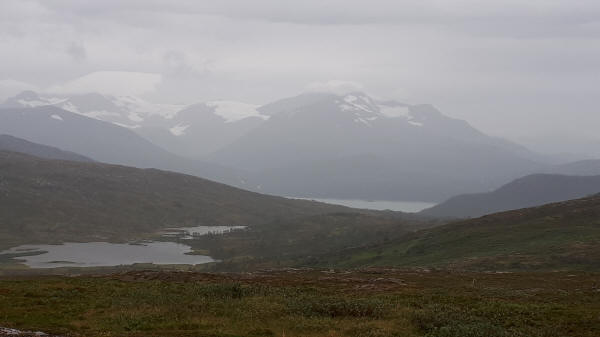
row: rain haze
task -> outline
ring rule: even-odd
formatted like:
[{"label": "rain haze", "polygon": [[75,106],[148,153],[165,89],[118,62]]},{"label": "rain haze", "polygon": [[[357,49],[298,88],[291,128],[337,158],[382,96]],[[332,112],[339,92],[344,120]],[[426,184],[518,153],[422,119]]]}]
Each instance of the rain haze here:
[{"label": "rain haze", "polygon": [[0,337],[132,336],[374,337],[600,336],[600,103],[600,0],[0,0]]},{"label": "rain haze", "polygon": [[89,2],[62,0],[43,1],[22,0],[0,2],[0,101],[27,89],[44,92],[63,93],[93,92],[137,95],[155,103],[189,104],[212,100],[231,100],[260,105],[308,91],[363,91],[375,97],[413,104],[431,103],[446,115],[463,119],[487,134],[504,137],[545,154],[571,153],[573,159],[600,156],[600,116],[597,99],[600,82],[600,4],[596,1],[363,1],[298,1],[292,4],[280,1],[101,1]]}]

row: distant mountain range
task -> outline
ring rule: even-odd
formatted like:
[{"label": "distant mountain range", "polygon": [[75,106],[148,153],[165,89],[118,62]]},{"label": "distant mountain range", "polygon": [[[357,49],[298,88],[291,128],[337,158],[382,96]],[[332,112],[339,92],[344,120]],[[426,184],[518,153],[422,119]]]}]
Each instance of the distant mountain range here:
[{"label": "distant mountain range", "polygon": [[439,201],[460,193],[487,190],[516,177],[539,170],[543,165],[533,160],[536,156],[524,148],[502,139],[486,136],[463,121],[447,117],[430,105],[408,105],[396,102],[374,100],[361,92],[345,95],[321,94],[306,94],[269,104],[257,110],[271,117],[237,140],[208,156],[209,160],[255,173],[255,181],[267,192],[283,195],[369,199]]},{"label": "distant mountain range", "polygon": [[178,105],[156,104],[150,103],[138,97],[102,95],[97,93],[70,95],[62,95],[40,94],[30,91],[26,91],[1,103],[0,108],[27,108],[43,106],[53,106],[87,117],[107,122],[130,129],[172,153],[197,159],[214,151],[230,143],[269,118],[256,110],[257,106],[251,104],[229,101],[211,101],[188,106]]},{"label": "distant mountain range", "polygon": [[0,105],[0,108],[30,108],[44,106],[52,106],[60,108],[64,110],[87,117],[109,122],[120,126],[132,129],[136,129],[141,127],[145,121],[153,116],[160,116],[166,118],[172,117],[178,111],[184,107],[180,105],[152,104],[138,97],[128,96],[114,96],[95,93],[68,95],[40,94],[32,91],[25,91],[15,96],[7,99],[4,103]]},{"label": "distant mountain range", "polygon": [[173,154],[155,145],[131,130],[111,123],[76,114],[54,106],[40,106],[32,108],[8,108],[0,109],[0,134],[6,134],[49,146],[55,147],[80,154],[101,162],[126,165],[143,168],[157,168],[187,173],[238,186],[243,185],[243,180],[236,171],[219,165],[181,157]]},{"label": "distant mountain range", "polygon": [[256,111],[257,106],[243,103],[228,101],[213,101],[200,103],[189,106],[179,111],[171,118],[165,118],[161,116],[153,116],[145,121],[136,131],[143,136],[170,151],[177,154],[193,158],[201,158],[231,143],[259,125],[270,117]]},{"label": "distant mountain range", "polygon": [[600,175],[600,160],[581,160],[573,162],[559,165],[552,166],[545,169],[544,172],[549,173],[559,174],[574,175],[583,176]]},{"label": "distant mountain range", "polygon": [[594,176],[574,176],[543,174],[527,175],[510,183],[494,191],[486,193],[459,195],[433,207],[420,212],[421,215],[440,217],[455,217],[460,218],[475,217],[498,212],[537,206],[549,203],[575,199],[600,193],[600,175]]},{"label": "distant mountain range", "polygon": [[0,132],[82,154],[98,161],[143,167],[153,167],[193,174],[247,189],[273,194],[298,197],[346,198],[372,200],[442,201],[456,195],[492,190],[509,181],[528,174],[546,172],[551,168],[543,157],[507,140],[485,135],[464,121],[445,116],[431,105],[411,105],[393,101],[378,100],[359,92],[340,95],[321,93],[309,93],[280,100],[261,106],[229,101],[212,101],[186,106],[152,104],[135,97],[120,97],[95,94],[62,96],[25,92],[6,101],[0,108]]}]

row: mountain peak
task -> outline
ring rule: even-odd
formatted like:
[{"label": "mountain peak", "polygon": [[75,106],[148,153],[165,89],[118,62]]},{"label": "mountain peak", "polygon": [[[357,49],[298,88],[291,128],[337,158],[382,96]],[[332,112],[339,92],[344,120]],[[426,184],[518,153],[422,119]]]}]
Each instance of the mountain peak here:
[{"label": "mountain peak", "polygon": [[340,106],[344,110],[357,110],[355,109],[362,110],[368,112],[374,113],[378,110],[376,105],[372,99],[368,96],[361,93],[350,93],[352,94],[347,94],[342,97],[344,103]]},{"label": "mountain peak", "polygon": [[123,127],[132,128],[139,128],[146,118],[151,115],[160,115],[166,118],[170,118],[175,112],[181,109],[181,106],[177,105],[154,104],[137,97],[131,96],[113,96],[94,92],[90,93],[67,95],[55,95],[48,93],[38,93],[31,91],[24,91],[17,95],[6,100],[1,106],[11,108],[33,107],[44,106],[54,106],[84,116],[112,123]]},{"label": "mountain peak", "polygon": [[251,104],[233,101],[226,101],[221,100],[217,101],[210,101],[205,103],[206,106],[213,108],[213,113],[219,116],[224,119],[226,123],[235,122],[247,118],[252,117],[256,117],[264,120],[268,120],[270,116],[261,114],[257,109],[258,105]]},{"label": "mountain peak", "polygon": [[27,90],[20,93],[13,97],[15,99],[25,99],[30,100],[39,99],[39,95],[35,92],[30,90]]}]

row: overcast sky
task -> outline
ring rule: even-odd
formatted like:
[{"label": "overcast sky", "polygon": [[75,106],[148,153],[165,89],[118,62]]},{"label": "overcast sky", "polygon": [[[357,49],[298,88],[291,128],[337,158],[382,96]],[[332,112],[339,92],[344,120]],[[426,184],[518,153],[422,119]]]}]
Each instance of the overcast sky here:
[{"label": "overcast sky", "polygon": [[127,1],[123,0],[84,1],[74,0],[1,0],[0,10],[0,100],[27,88],[45,91],[68,92],[96,90],[110,93],[137,94],[158,102],[189,103],[212,99],[230,99],[260,104],[315,88],[359,88],[373,95],[414,103],[432,103],[447,115],[464,119],[488,134],[507,137],[538,150],[550,152],[600,152],[600,111],[597,100],[600,96],[600,0],[426,0],[404,1],[304,0],[300,1],[268,0]]}]

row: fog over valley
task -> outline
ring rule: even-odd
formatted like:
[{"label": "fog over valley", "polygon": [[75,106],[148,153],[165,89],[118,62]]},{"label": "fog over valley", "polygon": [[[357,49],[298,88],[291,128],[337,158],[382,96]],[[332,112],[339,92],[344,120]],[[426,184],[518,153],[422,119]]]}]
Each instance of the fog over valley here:
[{"label": "fog over valley", "polygon": [[0,336],[94,337],[235,336],[260,337],[425,337],[600,336],[600,116],[597,99],[600,88],[600,2],[556,0],[405,0],[203,1],[181,0],[2,0],[0,8]]}]

